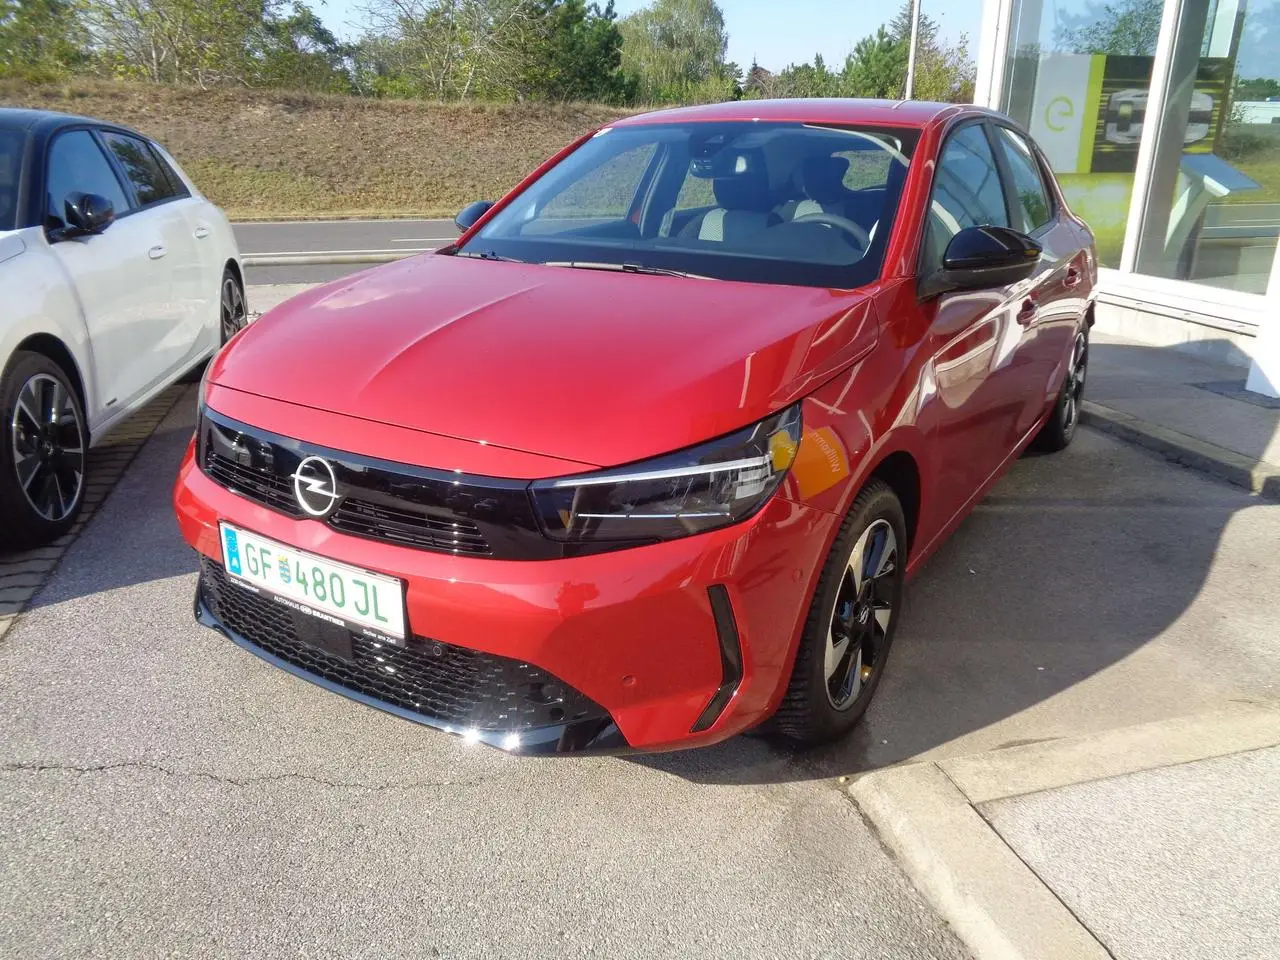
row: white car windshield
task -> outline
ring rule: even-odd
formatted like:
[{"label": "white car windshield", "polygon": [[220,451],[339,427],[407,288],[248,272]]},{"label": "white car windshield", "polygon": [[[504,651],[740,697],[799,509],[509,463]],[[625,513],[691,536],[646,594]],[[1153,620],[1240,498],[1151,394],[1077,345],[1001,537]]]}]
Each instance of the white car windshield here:
[{"label": "white car windshield", "polygon": [[459,250],[460,254],[547,263],[651,271],[675,271],[713,278],[845,288],[863,285],[878,277],[917,131],[897,128],[744,121],[625,125],[600,131],[517,197]]}]

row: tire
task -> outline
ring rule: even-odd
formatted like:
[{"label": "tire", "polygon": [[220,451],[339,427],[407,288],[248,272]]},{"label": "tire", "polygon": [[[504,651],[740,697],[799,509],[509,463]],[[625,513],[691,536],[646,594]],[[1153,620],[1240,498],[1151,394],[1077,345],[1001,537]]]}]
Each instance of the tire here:
[{"label": "tire", "polygon": [[219,289],[220,343],[224,345],[237,333],[247,325],[248,319],[247,305],[243,285],[231,269],[227,267],[223,274]]},{"label": "tire", "polygon": [[82,402],[67,373],[57,363],[40,353],[17,351],[0,377],[0,546],[20,550],[56,539],[72,527],[84,503],[88,439]]},{"label": "tire", "polygon": [[1082,326],[1076,336],[1066,378],[1049,418],[1035,438],[1032,445],[1037,450],[1048,453],[1060,452],[1069,446],[1075,434],[1078,424],[1087,374],[1089,347],[1087,326]]},{"label": "tire", "polygon": [[[809,745],[835,740],[847,733],[865,712],[882,677],[903,602],[907,542],[904,515],[900,501],[891,488],[881,480],[873,479],[859,492],[829,552],[809,610],[787,691],[769,728],[794,743]],[[857,592],[854,565],[879,571],[870,587]]]}]

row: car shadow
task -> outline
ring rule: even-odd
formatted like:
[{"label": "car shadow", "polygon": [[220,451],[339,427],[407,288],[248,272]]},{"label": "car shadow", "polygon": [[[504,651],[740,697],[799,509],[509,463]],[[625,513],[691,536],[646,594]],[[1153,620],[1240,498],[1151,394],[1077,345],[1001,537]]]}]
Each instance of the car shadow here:
[{"label": "car shadow", "polygon": [[[171,489],[196,420],[195,387],[185,390],[137,452],[126,469],[67,550],[56,570],[26,606],[30,610],[93,594],[192,573],[196,567],[191,550],[180,537],[171,504]],[[101,478],[106,458],[120,457],[119,447],[100,447],[90,452],[89,483],[93,486],[95,465]],[[21,554],[0,552],[0,562],[17,560],[24,556],[46,556],[50,551],[38,549]],[[134,425],[128,421],[116,429],[127,431]],[[66,562],[74,552],[76,563]]]},{"label": "car shadow", "polygon": [[[1231,601],[1230,586],[1208,585],[1229,523],[1236,514],[1270,502],[1085,426],[1070,449],[1059,455],[1024,456],[913,579],[884,679],[865,717],[846,739],[805,750],[752,734],[699,750],[637,757],[631,760],[693,781],[723,784],[769,783],[847,776],[928,755],[970,753],[1203,709],[1224,691],[1263,689],[1280,678],[1280,664],[1270,676],[1216,680],[1215,660],[1226,636],[1199,634],[1186,621],[1202,622],[1215,600]],[[1223,419],[1221,441],[1258,457],[1280,432],[1280,412],[1168,379],[1222,378],[1224,367],[1201,365],[1168,348],[1094,343],[1087,398],[1159,412],[1162,406],[1203,402],[1205,419]]]}]

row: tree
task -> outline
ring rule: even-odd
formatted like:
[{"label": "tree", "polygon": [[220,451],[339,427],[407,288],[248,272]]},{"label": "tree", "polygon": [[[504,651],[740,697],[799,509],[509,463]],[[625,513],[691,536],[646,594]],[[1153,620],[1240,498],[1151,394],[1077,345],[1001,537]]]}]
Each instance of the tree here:
[{"label": "tree", "polygon": [[842,76],[842,86],[847,96],[897,99],[904,93],[909,43],[882,25],[875,34],[860,40],[847,59]]},{"label": "tree", "polygon": [[265,23],[261,71],[261,84],[267,86],[334,92],[351,92],[352,84],[349,66],[352,54],[351,48],[338,40],[309,7],[296,1],[287,13]]},{"label": "tree", "polygon": [[715,0],[655,0],[651,5],[622,20],[619,25],[623,36],[622,68],[636,79],[639,95],[643,101],[654,103],[713,98],[717,92],[731,97],[737,88],[738,78],[736,69],[731,73],[725,61],[728,40],[722,11]]},{"label": "tree", "polygon": [[84,62],[87,39],[77,15],[77,9],[70,0],[0,0],[0,76],[12,73],[34,78],[55,77]]},{"label": "tree", "polygon": [[587,6],[584,0],[564,0],[548,8],[542,49],[537,51],[529,70],[528,94],[531,98],[564,101],[576,100],[621,104],[634,100],[636,82],[621,70],[623,38],[617,24],[612,0],[601,10],[597,2]]},{"label": "tree", "polygon": [[1082,12],[1075,14],[1060,12],[1061,25],[1057,32],[1056,41],[1060,51],[1080,54],[1093,54],[1153,56],[1158,38],[1163,9],[1163,0],[1118,0],[1118,2],[1089,3]]}]

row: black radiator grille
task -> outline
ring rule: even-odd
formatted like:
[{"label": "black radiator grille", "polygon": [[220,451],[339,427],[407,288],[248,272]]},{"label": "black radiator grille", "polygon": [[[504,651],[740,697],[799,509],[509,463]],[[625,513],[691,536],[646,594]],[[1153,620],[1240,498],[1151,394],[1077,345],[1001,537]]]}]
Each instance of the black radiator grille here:
[{"label": "black radiator grille", "polygon": [[330,683],[424,717],[435,724],[485,733],[512,733],[589,721],[607,722],[608,713],[588,697],[540,668],[523,662],[415,636],[403,647],[370,638],[293,610],[232,580],[219,563],[202,557],[201,596],[207,608],[222,625],[246,641],[303,671]]}]

